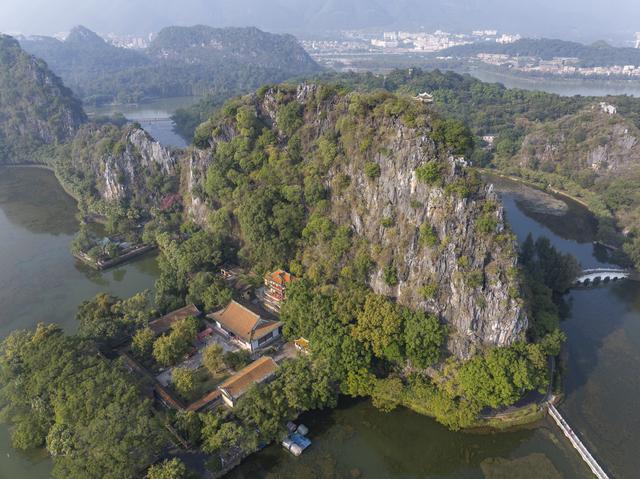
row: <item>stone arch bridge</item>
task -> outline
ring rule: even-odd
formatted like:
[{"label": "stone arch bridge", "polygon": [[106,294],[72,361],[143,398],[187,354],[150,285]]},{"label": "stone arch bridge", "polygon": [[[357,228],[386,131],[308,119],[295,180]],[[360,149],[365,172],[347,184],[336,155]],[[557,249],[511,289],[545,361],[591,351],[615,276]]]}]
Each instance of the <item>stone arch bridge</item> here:
[{"label": "stone arch bridge", "polygon": [[579,274],[575,281],[575,285],[589,285],[597,282],[616,281],[622,279],[630,278],[632,273],[628,270],[624,269],[608,268],[597,268],[593,269],[585,269]]}]

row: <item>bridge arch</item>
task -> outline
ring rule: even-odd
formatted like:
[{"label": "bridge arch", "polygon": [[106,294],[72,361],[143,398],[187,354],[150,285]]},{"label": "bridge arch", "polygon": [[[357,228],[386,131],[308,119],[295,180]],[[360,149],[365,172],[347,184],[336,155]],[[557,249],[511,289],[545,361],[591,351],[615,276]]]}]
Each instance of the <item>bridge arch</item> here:
[{"label": "bridge arch", "polygon": [[580,275],[576,278],[575,283],[579,285],[583,285],[588,286],[588,285],[614,281],[630,277],[630,271],[621,269],[615,269],[601,268],[599,269],[586,269],[582,271]]}]

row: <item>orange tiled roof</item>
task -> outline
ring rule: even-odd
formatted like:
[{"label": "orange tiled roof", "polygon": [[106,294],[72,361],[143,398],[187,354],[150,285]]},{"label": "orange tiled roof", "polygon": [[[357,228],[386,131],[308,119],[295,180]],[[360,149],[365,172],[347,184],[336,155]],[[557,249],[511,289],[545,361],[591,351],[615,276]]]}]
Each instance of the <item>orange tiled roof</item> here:
[{"label": "orange tiled roof", "polygon": [[277,370],[277,365],[271,357],[263,356],[247,366],[225,381],[219,386],[219,390],[223,390],[235,400],[244,394],[254,383],[260,383],[272,375]]},{"label": "orange tiled roof", "polygon": [[186,409],[188,411],[198,411],[206,406],[218,398],[221,394],[219,389],[214,389],[216,390],[212,391],[189,405]]},{"label": "orange tiled roof", "polygon": [[235,301],[231,301],[225,308],[219,311],[209,314],[208,317],[218,322],[237,336],[247,341],[260,338],[272,331],[281,325],[279,321],[274,321],[262,318],[260,314]]},{"label": "orange tiled roof", "polygon": [[267,274],[266,278],[280,285],[286,285],[292,282],[294,276],[289,273],[281,269]]}]

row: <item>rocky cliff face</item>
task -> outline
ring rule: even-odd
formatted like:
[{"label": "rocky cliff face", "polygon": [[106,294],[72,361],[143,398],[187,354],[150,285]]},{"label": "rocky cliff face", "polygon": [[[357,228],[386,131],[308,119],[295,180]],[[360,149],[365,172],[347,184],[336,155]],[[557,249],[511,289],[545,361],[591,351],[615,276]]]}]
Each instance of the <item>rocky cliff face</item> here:
[{"label": "rocky cliff face", "polygon": [[60,144],[72,138],[79,126],[87,120],[79,102],[54,74],[48,69],[45,63],[24,52],[12,37],[0,34],[0,163],[19,163],[40,161],[37,154],[40,147]]},{"label": "rocky cliff face", "polygon": [[177,160],[170,150],[163,147],[143,130],[131,125],[120,128],[113,125],[88,125],[79,131],[70,146],[69,154],[60,158],[56,165],[56,169],[63,181],[80,196],[87,197],[107,203],[115,203],[122,202],[145,209],[155,206],[161,198],[163,186],[177,177]]},{"label": "rocky cliff face", "polygon": [[[517,285],[511,276],[516,266],[516,257],[511,236],[500,236],[504,231],[503,212],[490,185],[483,185],[473,198],[461,198],[446,192],[444,187],[424,185],[416,177],[416,170],[423,164],[436,158],[433,143],[427,136],[393,121],[394,136],[385,142],[384,153],[373,154],[369,159],[380,166],[380,177],[372,181],[356,165],[350,164],[333,174],[346,173],[352,180],[352,186],[346,192],[332,195],[332,215],[339,224],[350,224],[356,233],[368,239],[374,248],[377,267],[371,275],[371,287],[378,293],[397,298],[398,302],[414,308],[435,312],[449,325],[449,350],[459,357],[468,357],[478,346],[511,344],[526,329],[527,321],[517,297]],[[467,175],[463,168],[451,157],[446,159],[445,184],[450,184]],[[435,235],[434,245],[422,242],[420,228],[424,225],[430,225]],[[398,283],[390,286],[385,279],[384,266],[396,268]],[[478,221],[486,214],[491,218],[492,231],[479,231]],[[423,288],[429,285],[438,285],[432,297],[425,297]],[[490,213],[484,213],[486,205],[492,205]],[[389,218],[394,226],[384,225]]]},{"label": "rocky cliff face", "polygon": [[[348,226],[356,237],[366,239],[374,264],[368,281],[375,292],[396,298],[404,305],[437,313],[449,328],[449,350],[458,357],[467,358],[479,347],[509,345],[519,338],[527,326],[527,319],[521,307],[517,281],[515,277],[516,255],[513,237],[505,232],[502,209],[490,185],[481,185],[460,159],[443,153],[430,136],[429,111],[422,111],[427,124],[382,113],[383,107],[353,118],[357,94],[333,96],[330,101],[313,85],[302,85],[291,95],[301,107],[304,126],[297,133],[302,140],[303,162],[310,162],[318,156],[319,144],[328,140],[338,153],[322,178],[329,195],[329,215],[337,225]],[[211,149],[192,152],[186,159],[182,182],[187,188],[190,199],[187,208],[192,217],[203,224],[209,210],[206,201],[201,198],[207,168],[216,161],[216,149],[239,135],[241,129],[232,121],[222,120],[212,126]],[[275,89],[244,99],[255,109],[259,121],[274,132],[283,146],[287,139],[282,111],[283,93]],[[419,181],[417,171],[431,161],[442,166],[442,178],[433,185]],[[305,268],[313,267],[315,253],[308,251],[302,256]],[[391,111],[394,100],[389,100],[385,105]],[[425,242],[426,228],[432,231]]]}]

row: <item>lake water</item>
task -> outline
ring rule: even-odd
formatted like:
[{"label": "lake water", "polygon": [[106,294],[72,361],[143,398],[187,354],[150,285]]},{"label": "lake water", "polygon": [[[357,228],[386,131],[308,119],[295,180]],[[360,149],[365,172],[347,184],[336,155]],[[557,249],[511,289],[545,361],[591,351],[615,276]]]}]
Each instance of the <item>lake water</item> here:
[{"label": "lake water", "polygon": [[[40,322],[55,322],[71,333],[76,329],[75,313],[80,303],[103,291],[122,297],[128,297],[142,290],[153,289],[158,270],[155,255],[148,255],[134,262],[122,265],[104,272],[97,272],[77,262],[70,253],[69,245],[78,229],[75,201],[62,190],[52,172],[38,168],[0,168],[0,334],[2,338],[15,329],[32,328]],[[48,477],[49,461],[40,453],[24,455],[11,449],[6,427],[0,426],[0,479],[32,479]]]},{"label": "lake water", "polygon": [[612,81],[588,79],[555,79],[551,78],[537,79],[485,70],[476,68],[471,68],[468,73],[480,80],[492,83],[501,83],[509,88],[518,88],[528,90],[536,90],[554,93],[564,96],[572,96],[576,95],[589,96],[624,95],[640,97],[640,80],[625,81],[621,80]]},{"label": "lake water", "polygon": [[[450,432],[431,419],[401,408],[387,415],[374,409],[368,401],[343,400],[337,409],[305,415],[304,420],[311,428],[312,448],[296,459],[276,444],[251,457],[229,475],[233,478],[340,478],[344,477],[416,479],[421,478],[588,478],[591,473],[555,425],[546,419],[535,425],[515,431],[485,434]],[[30,168],[2,168],[0,172],[0,335],[17,328],[29,328],[42,321],[59,323],[68,331],[75,331],[74,313],[79,303],[104,290],[123,297],[152,287],[158,271],[153,255],[99,274],[75,262],[69,253],[69,244],[77,228],[75,202],[64,193],[49,170]],[[571,315],[562,325],[568,335],[565,382],[567,397],[560,409],[613,477],[636,477],[640,466],[640,411],[635,407],[640,393],[640,284],[628,281],[596,288],[575,290],[570,293]],[[507,217],[521,241],[529,233],[548,236],[557,247],[576,255],[585,267],[607,263],[593,246],[593,219],[581,206],[569,201],[565,214],[547,214],[513,184],[501,184]],[[11,450],[5,426],[0,429],[0,479],[42,479],[48,477],[50,462],[41,452],[25,454]]]},{"label": "lake water", "polygon": [[189,106],[197,102],[201,98],[192,96],[190,97],[179,97],[155,100],[141,104],[109,105],[96,108],[85,108],[89,116],[104,115],[111,115],[115,113],[122,113],[128,120],[140,122],[141,126],[163,145],[169,147],[187,147],[187,141],[174,131],[174,122],[170,119],[177,109]]}]

